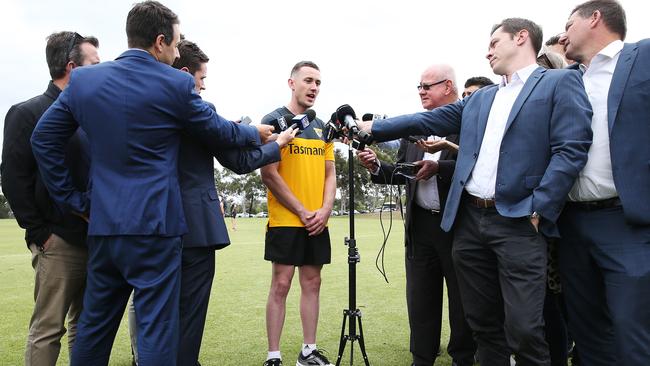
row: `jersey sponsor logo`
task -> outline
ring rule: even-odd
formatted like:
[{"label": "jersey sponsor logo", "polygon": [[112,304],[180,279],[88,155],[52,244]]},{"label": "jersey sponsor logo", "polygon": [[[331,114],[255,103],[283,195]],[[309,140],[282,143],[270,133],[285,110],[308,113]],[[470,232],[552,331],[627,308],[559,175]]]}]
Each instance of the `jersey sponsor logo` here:
[{"label": "jersey sponsor logo", "polygon": [[318,128],[313,128],[314,132],[316,133],[319,138],[322,138],[322,129]]},{"label": "jersey sponsor logo", "polygon": [[325,149],[320,147],[315,147],[301,146],[291,143],[290,142],[287,146],[288,150],[290,154],[307,155],[315,155],[324,156],[325,154]]}]

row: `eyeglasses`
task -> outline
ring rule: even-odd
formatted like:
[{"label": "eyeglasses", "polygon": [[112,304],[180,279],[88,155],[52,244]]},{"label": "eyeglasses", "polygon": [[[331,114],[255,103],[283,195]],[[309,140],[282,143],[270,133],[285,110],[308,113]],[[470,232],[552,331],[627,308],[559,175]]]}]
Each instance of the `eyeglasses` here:
[{"label": "eyeglasses", "polygon": [[66,55],[66,57],[70,57],[70,55],[74,48],[77,42],[77,40],[85,38],[76,32],[74,32],[70,40],[66,49],[67,50]]},{"label": "eyeglasses", "polygon": [[444,79],[437,82],[428,84],[424,83],[420,83],[417,87],[418,91],[422,90],[423,88],[426,92],[427,91],[432,87],[438,85],[447,81],[449,79]]}]

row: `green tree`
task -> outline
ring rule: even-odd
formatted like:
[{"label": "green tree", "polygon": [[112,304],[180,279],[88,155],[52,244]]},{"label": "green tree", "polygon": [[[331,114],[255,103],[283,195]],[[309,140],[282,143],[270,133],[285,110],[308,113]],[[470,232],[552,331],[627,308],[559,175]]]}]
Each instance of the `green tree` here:
[{"label": "green tree", "polygon": [[[368,207],[375,208],[379,208],[385,203],[395,202],[399,200],[399,193],[400,191],[397,186],[378,184],[371,184],[370,193],[368,196],[369,198]],[[382,162],[393,163],[397,161],[398,149],[388,148],[376,146],[372,146],[373,151],[377,154],[377,158]]]},{"label": "green tree", "polygon": [[222,169],[214,168],[214,173],[215,187],[223,203],[226,215],[230,214],[232,204],[237,193],[233,183],[236,177],[236,175],[227,169]]},{"label": "green tree", "polygon": [[[353,160],[353,170],[355,206],[354,209],[363,209],[367,208],[367,194],[371,189],[370,175],[366,168],[361,165],[356,156]],[[340,150],[335,150],[335,160],[337,184],[340,194],[340,211],[348,211],[349,193],[349,177],[348,154],[347,149],[343,154]]]},{"label": "green tree", "polygon": [[245,179],[242,180],[242,192],[248,204],[248,208],[247,212],[252,213],[256,213],[256,210],[254,210],[255,204],[259,197],[265,195],[266,191],[266,188],[262,181],[261,176],[257,170],[252,173],[245,175]]},{"label": "green tree", "polygon": [[244,175],[238,175],[226,169],[219,171],[218,177],[215,171],[215,178],[218,190],[228,196],[227,200],[231,205],[234,197],[242,197],[244,201],[242,205],[244,209],[243,212],[256,213],[260,207],[255,205],[261,196],[265,196],[266,192],[266,188],[263,183],[258,170]]},{"label": "green tree", "polygon": [[222,169],[214,168],[214,175],[215,187],[218,193],[223,197],[228,197],[232,195],[230,184],[230,182],[232,179],[232,172],[226,169]]}]

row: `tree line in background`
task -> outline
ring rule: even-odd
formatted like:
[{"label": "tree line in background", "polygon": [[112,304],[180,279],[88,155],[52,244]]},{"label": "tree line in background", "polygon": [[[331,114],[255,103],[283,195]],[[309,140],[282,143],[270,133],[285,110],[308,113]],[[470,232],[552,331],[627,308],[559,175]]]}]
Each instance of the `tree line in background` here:
[{"label": "tree line in background", "polygon": [[[262,182],[259,170],[247,175],[238,175],[226,169],[215,169],[214,174],[216,187],[224,203],[226,214],[231,212],[233,203],[237,205],[236,212],[254,214],[261,212],[267,212],[266,195],[266,188]],[[359,211],[372,211],[381,207],[385,203],[390,203],[390,194],[388,186],[372,184],[370,174],[355,157],[353,162],[354,168],[355,209]],[[349,183],[348,172],[347,151],[334,150],[337,187],[338,192],[333,211],[339,213],[348,211]],[[395,161],[397,150],[377,148],[375,150],[380,160],[391,162]],[[393,201],[397,201],[398,190],[394,187]]]},{"label": "tree line in background", "polygon": [[[259,171],[244,175],[238,175],[226,169],[214,169],[215,184],[217,191],[221,196],[227,215],[231,212],[233,203],[237,205],[236,212],[254,214],[261,212],[267,212],[266,189],[261,179]],[[388,186],[372,184],[369,172],[354,158],[354,167],[355,209],[361,211],[372,211],[386,203],[390,203],[390,194]],[[349,211],[348,203],[349,189],[347,150],[343,152],[335,150],[336,177],[338,191],[333,210],[339,213]],[[393,149],[385,149],[377,148],[375,150],[380,160],[394,162],[397,151]],[[12,218],[13,216],[5,196],[0,193],[0,218]],[[397,189],[395,189],[392,197],[393,201],[397,201]]]}]

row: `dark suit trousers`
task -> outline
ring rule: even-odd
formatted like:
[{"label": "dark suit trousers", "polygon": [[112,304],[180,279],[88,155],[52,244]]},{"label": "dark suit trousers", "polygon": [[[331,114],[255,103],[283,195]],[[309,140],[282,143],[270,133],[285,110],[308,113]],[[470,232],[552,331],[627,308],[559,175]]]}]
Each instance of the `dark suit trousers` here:
[{"label": "dark suit trousers", "polygon": [[137,315],[139,366],[160,365],[175,365],[177,356],[180,282],[181,248],[181,237],[133,236],[88,236],[88,263],[86,292],[84,298],[84,307],[78,324],[77,337],[71,357],[71,366],[108,365],[111,349],[130,294],[133,289],[135,310]]},{"label": "dark suit trousers", "polygon": [[455,272],[451,258],[452,234],[444,232],[440,227],[441,216],[422,209],[413,202],[410,233],[411,245],[406,247],[406,290],[410,330],[410,350],[413,356],[413,361],[416,366],[431,366],[435,361],[440,344],[443,300],[443,276],[447,285],[449,319],[451,331],[450,341],[447,349],[448,353],[459,366],[472,365],[476,346],[472,337],[471,330],[465,320]]},{"label": "dark suit trousers", "polygon": [[568,203],[558,221],[562,239],[558,246],[561,278],[567,304],[570,331],[580,352],[581,366],[603,365],[650,366],[650,226],[629,225],[625,220],[621,206],[590,211],[575,207]]},{"label": "dark suit trousers", "polygon": [[547,288],[544,309],[545,333],[545,339],[548,344],[551,361],[551,366],[568,366],[568,338],[567,325],[563,309],[564,306],[562,294],[556,293]]},{"label": "dark suit trousers", "polygon": [[181,289],[180,302],[180,340],[178,356],[178,366],[197,366],[207,312],[211,289],[215,272],[215,249],[211,247],[191,247],[182,249],[182,259]]},{"label": "dark suit trousers", "polygon": [[537,233],[528,218],[508,218],[500,215],[495,208],[477,208],[463,198],[455,224],[452,254],[466,317],[478,343],[481,366],[508,366],[510,353],[515,353],[518,366],[549,366],[550,362],[548,346],[544,338],[543,310],[545,297],[547,269],[547,245],[542,235]]}]

